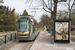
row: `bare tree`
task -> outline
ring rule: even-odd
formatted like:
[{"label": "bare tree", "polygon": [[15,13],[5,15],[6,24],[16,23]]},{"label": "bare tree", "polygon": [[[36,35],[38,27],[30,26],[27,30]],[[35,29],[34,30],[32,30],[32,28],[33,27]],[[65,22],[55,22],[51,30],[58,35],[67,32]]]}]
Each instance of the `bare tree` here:
[{"label": "bare tree", "polygon": [[71,17],[72,21],[71,20],[71,25],[75,25],[75,9],[71,11],[74,11],[71,13]]},{"label": "bare tree", "polygon": [[69,14],[69,19],[71,19],[71,13],[72,9],[75,4],[75,0],[73,2],[71,6],[70,5],[70,1],[72,0],[69,0],[68,6]]},{"label": "bare tree", "polygon": [[[36,1],[37,3],[38,1],[38,5],[36,6],[42,6],[42,9],[49,13],[51,13],[51,19],[56,19],[57,10],[57,6],[58,0],[27,0],[25,1],[29,3],[30,1],[30,5],[29,5],[30,7],[32,3]],[[52,8],[53,8],[53,9],[52,10]]]},{"label": "bare tree", "polygon": [[57,16],[57,19],[68,19],[68,12],[67,11],[63,11],[59,10],[59,12],[57,14],[58,18]]},{"label": "bare tree", "polygon": [[[49,24],[50,20],[49,16],[47,14],[43,14],[40,19],[41,21],[39,22],[43,24],[41,25],[40,23],[41,26],[44,25],[42,26],[46,25],[46,27],[48,23]],[[48,25],[48,26],[49,26],[50,25]]]},{"label": "bare tree", "polygon": [[[51,13],[51,19],[56,19],[57,10],[57,6],[58,0],[27,0],[25,1],[29,3],[30,1],[30,5],[28,6],[31,6],[33,4],[31,3],[38,2],[37,6],[36,7],[42,6],[42,9],[49,13]],[[69,15],[69,19],[71,19],[71,11],[73,7],[75,4],[75,0],[73,0],[71,1],[73,1],[72,5],[70,7],[70,2],[71,0],[70,0],[66,0],[69,1],[68,5]]]}]

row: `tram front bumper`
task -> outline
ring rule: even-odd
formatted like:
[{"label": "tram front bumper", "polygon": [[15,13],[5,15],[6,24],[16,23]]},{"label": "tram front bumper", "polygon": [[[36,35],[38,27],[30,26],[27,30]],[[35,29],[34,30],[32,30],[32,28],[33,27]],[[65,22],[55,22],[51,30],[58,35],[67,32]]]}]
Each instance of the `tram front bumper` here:
[{"label": "tram front bumper", "polygon": [[25,38],[29,38],[31,36],[17,36],[17,38],[22,38],[20,37]]},{"label": "tram front bumper", "polygon": [[33,37],[27,36],[17,36],[18,40],[22,40],[23,42],[23,40],[28,41],[29,40],[33,40]]}]

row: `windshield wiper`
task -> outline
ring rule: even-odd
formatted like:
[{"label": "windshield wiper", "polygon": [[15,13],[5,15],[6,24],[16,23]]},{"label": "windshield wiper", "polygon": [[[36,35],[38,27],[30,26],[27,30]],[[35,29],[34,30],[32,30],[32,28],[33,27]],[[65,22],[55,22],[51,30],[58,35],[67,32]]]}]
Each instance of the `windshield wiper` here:
[{"label": "windshield wiper", "polygon": [[24,30],[21,32],[25,32],[26,28],[27,30],[27,25]]}]

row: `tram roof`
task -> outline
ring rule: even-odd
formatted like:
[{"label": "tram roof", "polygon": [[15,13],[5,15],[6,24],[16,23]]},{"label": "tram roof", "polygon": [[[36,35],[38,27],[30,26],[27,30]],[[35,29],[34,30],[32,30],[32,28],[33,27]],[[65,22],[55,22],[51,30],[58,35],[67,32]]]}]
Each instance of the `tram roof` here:
[{"label": "tram roof", "polygon": [[28,20],[32,20],[30,19],[30,15],[20,15],[21,16],[17,19],[19,20],[21,18],[28,18]]}]

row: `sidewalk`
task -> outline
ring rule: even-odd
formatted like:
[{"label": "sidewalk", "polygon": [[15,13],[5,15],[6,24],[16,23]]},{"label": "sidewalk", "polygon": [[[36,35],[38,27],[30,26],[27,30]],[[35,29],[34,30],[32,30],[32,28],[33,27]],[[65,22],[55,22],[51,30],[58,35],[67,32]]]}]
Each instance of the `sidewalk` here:
[{"label": "sidewalk", "polygon": [[50,33],[46,32],[46,35],[44,35],[44,31],[41,31],[39,35],[38,36],[30,49],[31,50],[75,50],[75,43],[71,42],[70,44],[57,44],[52,41],[55,39],[51,38],[50,37]]}]

